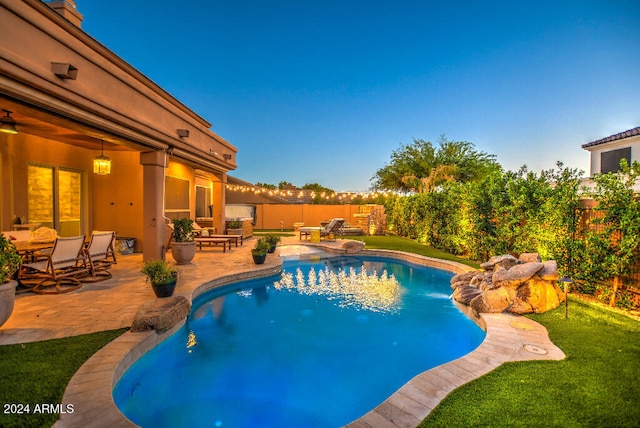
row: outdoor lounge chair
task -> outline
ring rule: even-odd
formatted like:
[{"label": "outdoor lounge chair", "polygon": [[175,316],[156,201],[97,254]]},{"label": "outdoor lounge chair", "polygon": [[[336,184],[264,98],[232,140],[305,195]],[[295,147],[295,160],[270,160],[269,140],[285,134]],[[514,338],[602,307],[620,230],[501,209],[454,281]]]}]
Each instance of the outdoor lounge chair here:
[{"label": "outdoor lounge chair", "polygon": [[303,236],[310,237],[311,233],[315,231],[319,231],[320,235],[320,239],[326,238],[332,236],[341,235],[341,229],[345,223],[345,219],[341,218],[333,218],[326,226],[318,227],[301,227],[299,230],[300,235],[299,239],[302,240]]},{"label": "outdoor lounge chair", "polygon": [[85,257],[84,244],[85,235],[75,237],[57,238],[50,253],[45,255],[36,256],[33,262],[23,264],[20,271],[19,280],[26,287],[33,285],[32,292],[39,294],[55,294],[66,293],[80,288],[82,284],[77,277],[89,274]]},{"label": "outdoor lounge chair", "polygon": [[111,231],[94,231],[91,236],[91,240],[85,249],[85,253],[87,258],[88,268],[90,275],[81,278],[81,282],[96,282],[106,280],[113,276],[109,270],[110,266],[116,263],[115,250],[114,251],[115,232]]}]

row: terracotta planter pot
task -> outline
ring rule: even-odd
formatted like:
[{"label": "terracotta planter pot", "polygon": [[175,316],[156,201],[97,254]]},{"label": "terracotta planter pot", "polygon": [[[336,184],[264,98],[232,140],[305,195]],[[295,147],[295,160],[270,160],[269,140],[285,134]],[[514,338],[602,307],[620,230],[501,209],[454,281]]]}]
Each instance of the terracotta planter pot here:
[{"label": "terracotta planter pot", "polygon": [[0,285],[0,327],[8,320],[12,313],[14,305],[15,299],[15,290],[18,284],[18,281],[10,281]]},{"label": "terracotta planter pot", "polygon": [[153,282],[151,285],[156,297],[160,298],[169,297],[173,295],[177,282],[177,274],[174,278],[164,282],[155,284]]},{"label": "terracotta planter pot", "polygon": [[190,242],[175,242],[171,243],[171,249],[172,255],[174,259],[178,265],[188,264],[192,261],[195,256],[196,248],[196,241]]}]

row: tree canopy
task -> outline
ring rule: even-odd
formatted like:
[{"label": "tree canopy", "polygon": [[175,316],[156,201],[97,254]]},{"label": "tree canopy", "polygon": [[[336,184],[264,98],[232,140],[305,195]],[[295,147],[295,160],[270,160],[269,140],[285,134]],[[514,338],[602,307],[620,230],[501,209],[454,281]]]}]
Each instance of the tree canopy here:
[{"label": "tree canopy", "polygon": [[430,192],[445,182],[449,181],[462,182],[471,182],[480,180],[493,171],[502,170],[493,155],[477,150],[472,142],[460,141],[450,141],[443,135],[436,146],[431,142],[420,139],[414,139],[411,145],[403,145],[400,149],[392,151],[390,163],[377,170],[371,180],[375,189],[385,190]]}]

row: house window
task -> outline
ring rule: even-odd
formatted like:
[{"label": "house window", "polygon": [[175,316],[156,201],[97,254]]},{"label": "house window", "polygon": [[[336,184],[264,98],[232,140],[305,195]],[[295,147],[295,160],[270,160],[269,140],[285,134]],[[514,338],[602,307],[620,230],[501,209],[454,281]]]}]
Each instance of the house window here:
[{"label": "house window", "polygon": [[190,184],[189,180],[167,176],[165,179],[165,216],[170,219],[189,218],[190,216]]},{"label": "house window", "polygon": [[196,218],[209,218],[213,217],[213,212],[212,214],[213,207],[211,203],[211,189],[208,187],[200,186],[196,185]]},{"label": "house window", "polygon": [[620,161],[625,158],[630,165],[631,163],[631,146],[626,148],[619,149],[601,153],[601,173],[605,174],[611,172],[618,172],[620,169]]}]

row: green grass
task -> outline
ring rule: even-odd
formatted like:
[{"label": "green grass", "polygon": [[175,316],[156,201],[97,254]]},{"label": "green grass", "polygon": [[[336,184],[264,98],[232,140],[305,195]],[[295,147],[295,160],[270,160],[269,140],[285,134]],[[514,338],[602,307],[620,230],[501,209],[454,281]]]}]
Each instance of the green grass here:
[{"label": "green grass", "polygon": [[385,249],[402,251],[419,254],[424,256],[453,261],[465,264],[479,269],[479,263],[452,255],[448,253],[432,248],[413,240],[398,236],[388,235],[386,236],[346,236],[345,239],[352,239],[365,242],[367,249]]},{"label": "green grass", "polygon": [[[125,332],[126,328],[66,338],[21,344],[0,346],[0,403],[3,407],[0,412],[0,427],[49,427],[58,419],[58,414],[34,413],[35,404],[60,404],[66,387],[73,375],[88,358],[104,346]],[[6,414],[6,404],[30,404],[30,414],[26,415]]]},{"label": "green grass", "polygon": [[640,322],[627,316],[581,301],[570,299],[568,320],[564,318],[564,307],[529,317],[547,327],[552,341],[567,354],[566,360],[507,363],[488,374],[455,390],[422,422],[421,427],[478,426],[498,427],[502,426],[615,427],[636,427],[640,425]]}]

